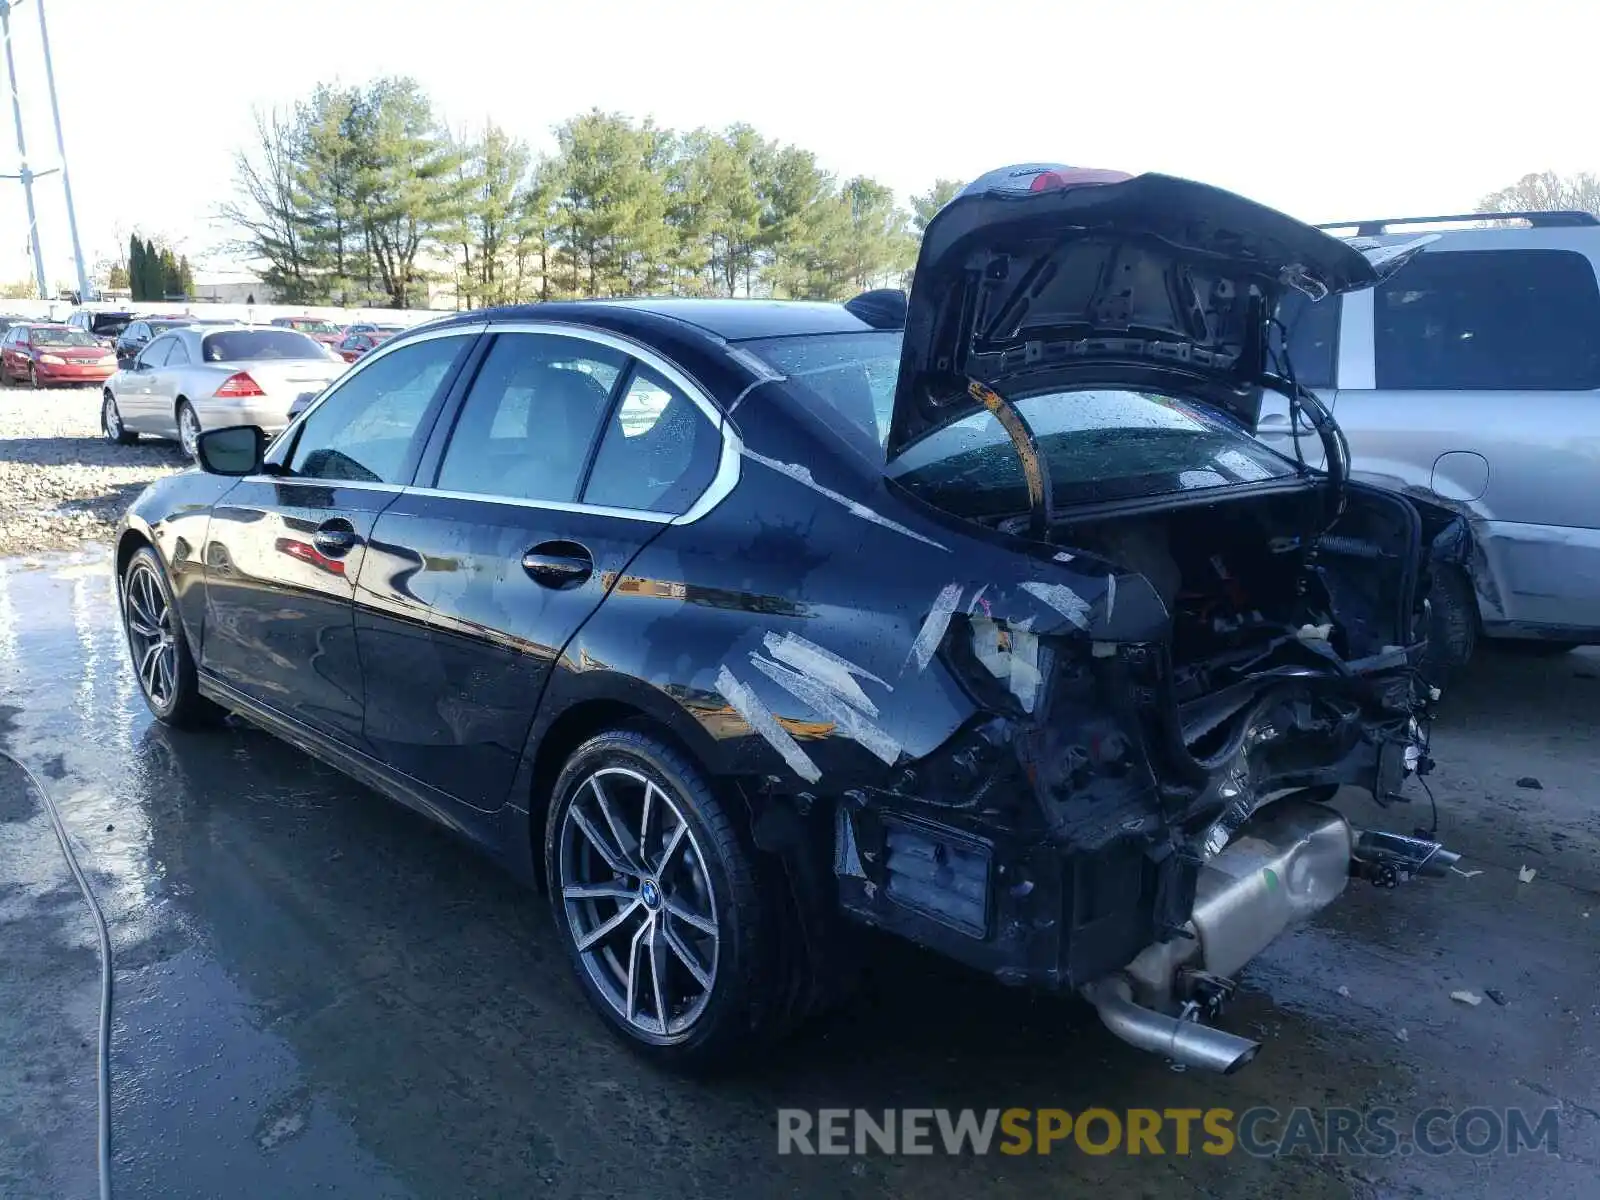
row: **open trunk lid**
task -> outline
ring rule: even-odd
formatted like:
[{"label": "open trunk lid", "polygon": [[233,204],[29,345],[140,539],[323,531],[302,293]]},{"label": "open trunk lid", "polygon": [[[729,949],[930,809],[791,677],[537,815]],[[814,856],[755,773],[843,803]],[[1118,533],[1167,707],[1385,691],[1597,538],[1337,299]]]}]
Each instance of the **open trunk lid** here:
[{"label": "open trunk lid", "polygon": [[891,460],[925,435],[984,408],[980,384],[1001,394],[1076,378],[1105,383],[1111,376],[1134,385],[1178,378],[1203,389],[1205,398],[1254,429],[1268,363],[1267,330],[1279,300],[1290,287],[1317,298],[1374,286],[1434,238],[1364,250],[1265,206],[1211,186],[1158,174],[1135,175],[1044,165],[1004,168],[977,179],[931,220],[924,235],[909,300],[901,362],[886,450]]}]

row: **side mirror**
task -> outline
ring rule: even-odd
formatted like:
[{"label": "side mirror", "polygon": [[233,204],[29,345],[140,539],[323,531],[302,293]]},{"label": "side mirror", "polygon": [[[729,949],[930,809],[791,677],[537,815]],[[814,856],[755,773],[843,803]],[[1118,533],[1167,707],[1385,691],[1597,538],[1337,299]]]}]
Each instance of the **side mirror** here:
[{"label": "side mirror", "polygon": [[254,425],[238,425],[202,432],[197,441],[197,459],[204,472],[225,476],[244,476],[256,473],[261,469],[268,438],[264,430]]}]

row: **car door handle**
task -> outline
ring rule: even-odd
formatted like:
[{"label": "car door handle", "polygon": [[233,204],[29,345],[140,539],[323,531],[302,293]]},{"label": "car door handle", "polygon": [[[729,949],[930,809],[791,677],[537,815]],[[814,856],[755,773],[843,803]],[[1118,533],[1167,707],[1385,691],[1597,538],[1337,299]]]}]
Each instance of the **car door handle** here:
[{"label": "car door handle", "polygon": [[342,518],[336,518],[323,523],[313,534],[313,544],[319,552],[331,558],[339,557],[347,553],[358,544],[359,540],[352,525]]},{"label": "car door handle", "polygon": [[1270,413],[1262,416],[1258,423],[1258,432],[1265,436],[1287,436],[1297,438],[1312,436],[1316,430],[1302,426],[1297,429],[1290,429],[1290,418],[1284,414]]},{"label": "car door handle", "polygon": [[563,590],[580,586],[592,575],[594,568],[593,558],[585,547],[573,542],[549,542],[533,547],[522,556],[521,563],[524,570],[537,584],[554,589]]}]

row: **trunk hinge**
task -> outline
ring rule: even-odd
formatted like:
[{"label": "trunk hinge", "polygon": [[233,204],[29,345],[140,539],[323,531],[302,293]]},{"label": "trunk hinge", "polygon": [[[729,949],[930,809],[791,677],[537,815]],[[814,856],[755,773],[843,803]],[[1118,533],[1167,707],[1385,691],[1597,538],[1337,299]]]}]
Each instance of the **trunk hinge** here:
[{"label": "trunk hinge", "polygon": [[1030,506],[1029,535],[1037,541],[1047,541],[1050,514],[1053,508],[1052,492],[1050,476],[1036,437],[1026,419],[1014,405],[978,380],[969,380],[968,393],[994,415],[1009,436],[1016,450],[1024,474]]}]

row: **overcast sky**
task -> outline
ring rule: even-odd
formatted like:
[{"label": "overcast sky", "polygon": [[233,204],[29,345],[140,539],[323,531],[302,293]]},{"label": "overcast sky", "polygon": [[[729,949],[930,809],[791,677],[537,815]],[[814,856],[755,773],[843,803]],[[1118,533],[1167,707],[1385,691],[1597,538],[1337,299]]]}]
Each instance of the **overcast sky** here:
[{"label": "overcast sky", "polygon": [[[232,187],[232,151],[250,138],[252,107],[287,106],[322,80],[362,81],[381,74],[414,74],[454,126],[492,119],[544,149],[553,123],[595,105],[679,128],[747,121],[765,135],[812,149],[838,175],[872,174],[907,197],[940,176],[968,179],[992,167],[1030,160],[1175,173],[1222,185],[1314,221],[1459,210],[1529,171],[1600,169],[1593,94],[1595,19],[1570,3],[1370,0],[920,0],[805,0],[579,0],[45,0],[84,251],[93,261],[139,228],[201,257],[227,237],[211,214]],[[38,171],[57,164],[34,0],[21,0],[11,17],[31,164]],[[59,176],[36,183],[40,228],[52,282],[73,276]],[[0,280],[29,274],[21,186],[0,179]],[[17,171],[9,110],[0,106],[0,174]]]}]

